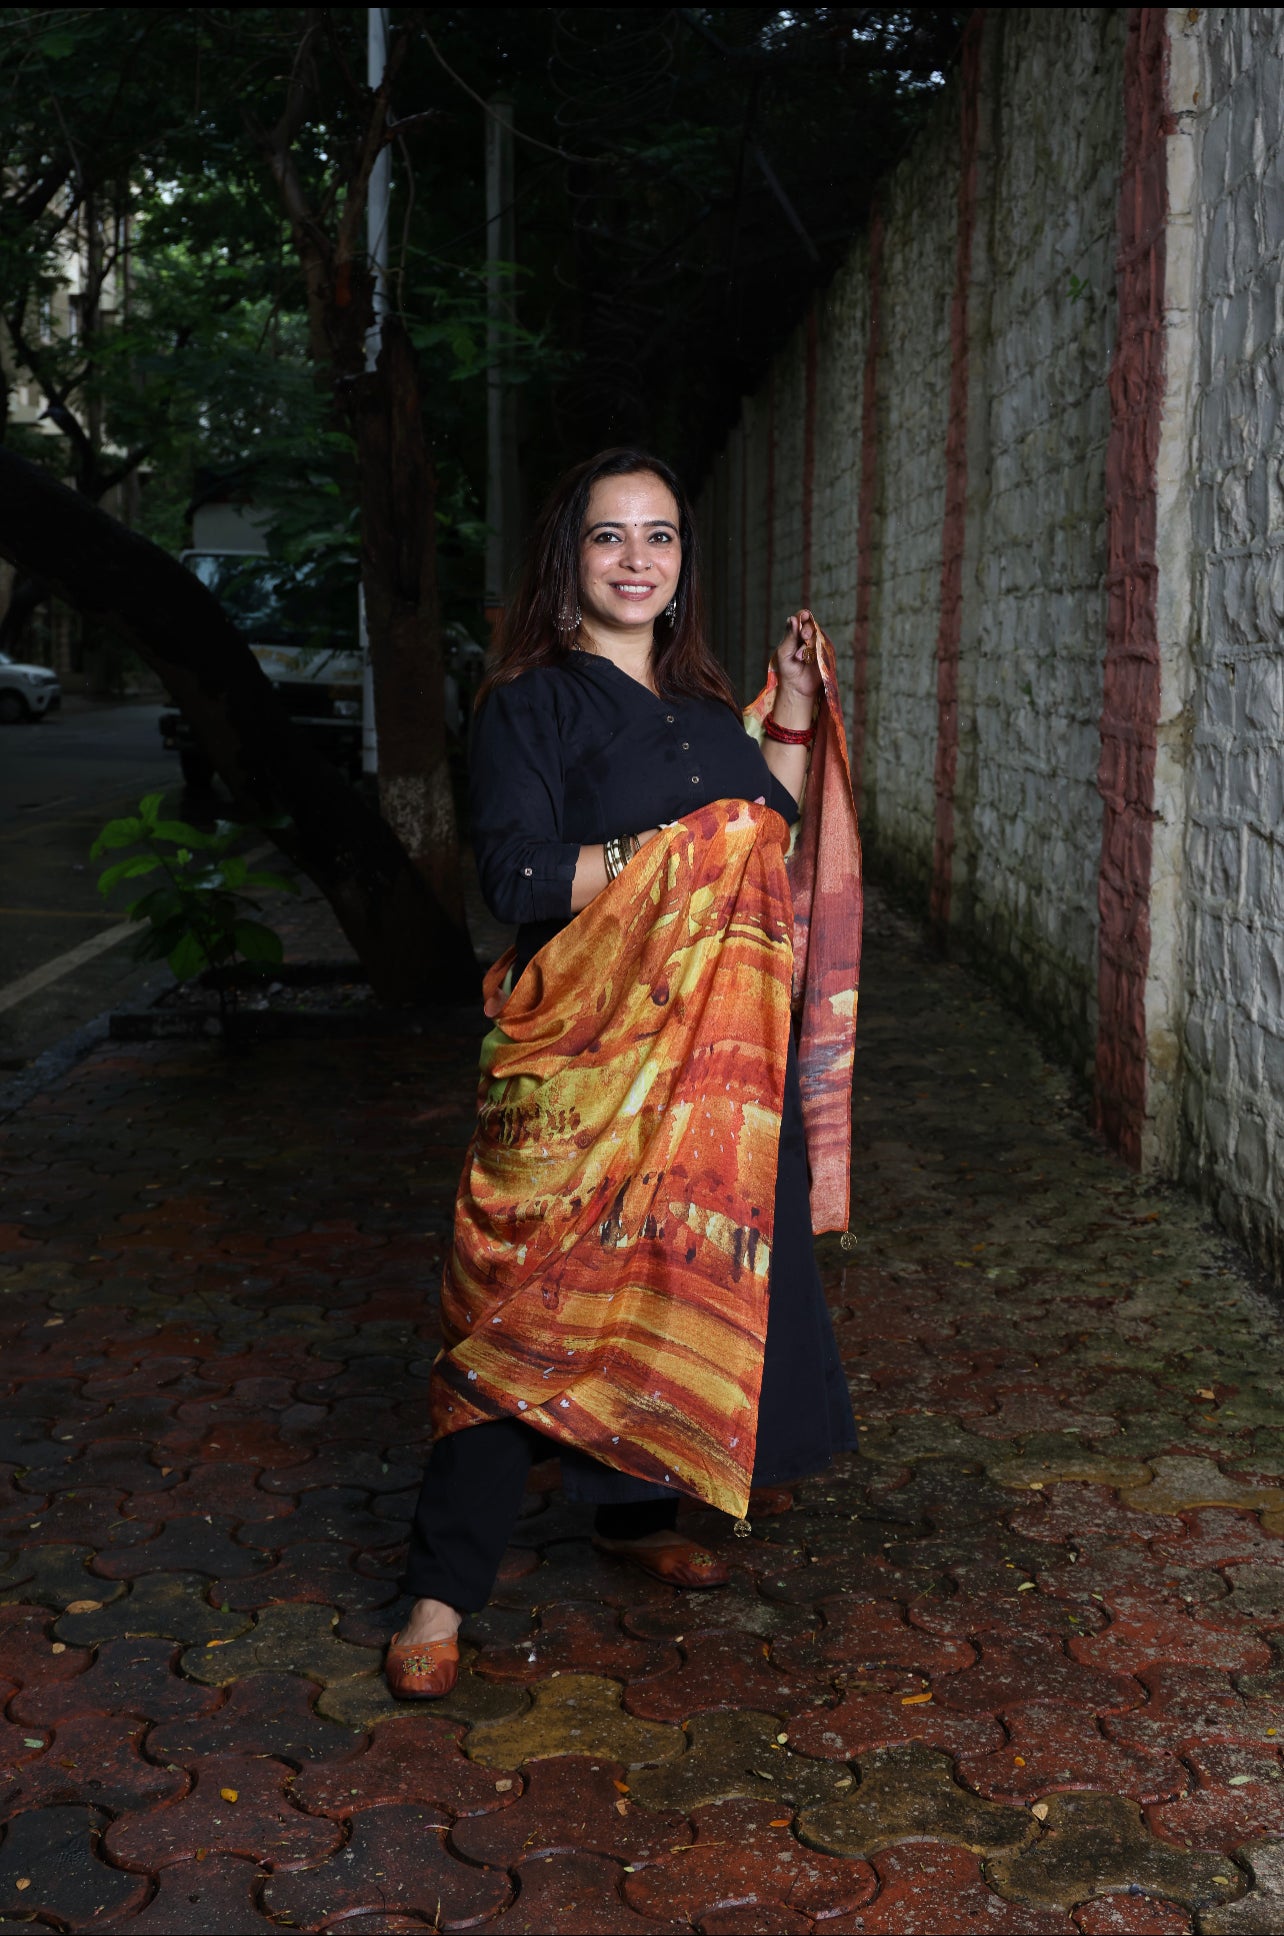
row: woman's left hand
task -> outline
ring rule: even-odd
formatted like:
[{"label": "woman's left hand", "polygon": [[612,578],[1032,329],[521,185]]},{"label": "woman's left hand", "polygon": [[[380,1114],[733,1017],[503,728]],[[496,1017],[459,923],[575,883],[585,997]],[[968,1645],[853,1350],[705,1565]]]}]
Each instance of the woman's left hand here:
[{"label": "woman's left hand", "polygon": [[788,617],[786,633],[774,657],[775,670],[781,686],[788,695],[811,704],[822,685],[816,626],[810,611],[803,609]]}]

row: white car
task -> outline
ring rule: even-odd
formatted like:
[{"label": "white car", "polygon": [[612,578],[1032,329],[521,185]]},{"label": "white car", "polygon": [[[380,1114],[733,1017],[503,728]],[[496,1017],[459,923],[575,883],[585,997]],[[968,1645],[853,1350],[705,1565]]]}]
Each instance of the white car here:
[{"label": "white car", "polygon": [[0,651],[0,723],[13,724],[42,718],[46,712],[57,709],[61,702],[61,687],[57,674],[42,666],[16,662]]}]

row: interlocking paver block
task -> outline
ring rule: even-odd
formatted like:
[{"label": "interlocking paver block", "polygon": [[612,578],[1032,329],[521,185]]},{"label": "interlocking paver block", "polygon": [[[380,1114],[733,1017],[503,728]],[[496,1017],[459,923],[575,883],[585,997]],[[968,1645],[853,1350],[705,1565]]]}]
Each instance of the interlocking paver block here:
[{"label": "interlocking paver block", "polygon": [[111,1867],[98,1853],[100,1813],[87,1807],[66,1805],[40,1808],[16,1816],[9,1824],[0,1851],[0,1913],[26,1919],[52,1919],[54,1927],[89,1928],[110,1916],[122,1916],[142,1902],[147,1892],[146,1878]]},{"label": "interlocking paver block", "polygon": [[[433,1702],[433,1713],[438,1717],[471,1725],[507,1720],[528,1711],[531,1695],[521,1685],[486,1681],[471,1671],[472,1651],[461,1647],[461,1670],[455,1689],[448,1696]],[[406,1704],[391,1697],[382,1672],[372,1671],[329,1683],[318,1697],[317,1712],[345,1726],[362,1731],[407,1714]]]},{"label": "interlocking paver block", "polygon": [[341,1831],[327,1819],[305,1815],[288,1801],[286,1792],[295,1771],[278,1759],[226,1754],[194,1763],[194,1787],[189,1795],[172,1804],[121,1817],[104,1834],[104,1850],[119,1867],[145,1873],[197,1857],[202,1850],[254,1859],[273,1869],[290,1869],[318,1862],[338,1845]]},{"label": "interlocking paver block", "polygon": [[1236,1610],[1264,1627],[1275,1628],[1284,1625],[1284,1554],[1272,1563],[1254,1561],[1228,1567],[1227,1576],[1231,1585],[1230,1603]]},{"label": "interlocking paver block", "polygon": [[640,1915],[625,1904],[620,1895],[621,1871],[617,1864],[597,1855],[560,1853],[524,1861],[517,1870],[518,1896],[511,1906],[485,1928],[499,1936],[547,1936],[550,1931],[574,1931],[577,1936],[687,1936],[691,1926],[687,1921],[659,1921]]},{"label": "interlocking paver block", "polygon": [[622,1632],[617,1611],[582,1603],[544,1606],[537,1631],[527,1640],[509,1647],[484,1647],[476,1660],[476,1671],[486,1678],[532,1682],[560,1673],[592,1674],[625,1680],[654,1674],[679,1662],[675,1649],[656,1642],[645,1642]]},{"label": "interlocking paver block", "polygon": [[414,1802],[463,1818],[509,1808],[521,1785],[505,1778],[497,1789],[495,1772],[467,1758],[459,1747],[464,1728],[428,1712],[406,1712],[403,1703],[402,1716],[378,1729],[369,1745],[315,1764],[300,1775],[290,1792],[295,1802],[308,1811],[342,1818],[378,1804]]},{"label": "interlocking paver block", "polygon": [[772,1658],[783,1670],[805,1671],[823,1662],[851,1670],[885,1668],[934,1677],[958,1674],[976,1660],[976,1650],[966,1641],[933,1635],[909,1624],[901,1607],[894,1603],[851,1602],[840,1598],[823,1602],[824,1623],[811,1641],[782,1639],[773,1648]]},{"label": "interlocking paver block", "polygon": [[257,1901],[263,1875],[256,1862],[237,1856],[212,1854],[202,1859],[174,1863],[159,1870],[155,1894],[144,1909],[118,1926],[132,1936],[210,1936],[211,1931],[236,1932],[236,1936],[247,1936],[279,1929],[260,1911]]},{"label": "interlocking paver block", "polygon": [[159,1636],[190,1645],[227,1640],[245,1631],[250,1623],[246,1614],[221,1612],[208,1603],[209,1579],[199,1574],[155,1573],[133,1580],[126,1594],[95,1611],[64,1613],[54,1626],[56,1637],[70,1645],[91,1646],[119,1638]]},{"label": "interlocking paver block", "polygon": [[1195,1456],[1159,1456],[1149,1461],[1153,1479],[1120,1491],[1125,1505],[1143,1512],[1178,1513],[1200,1507],[1237,1507],[1270,1514],[1284,1512],[1284,1489],[1229,1477],[1214,1460]]},{"label": "interlocking paver block", "polygon": [[516,1768],[529,1760],[558,1755],[596,1755],[632,1766],[668,1761],[683,1753],[684,1739],[680,1729],[634,1719],[621,1708],[619,1683],[591,1675],[566,1674],[534,1687],[530,1709],[511,1718],[476,1723],[465,1740],[468,1755],[495,1767]]},{"label": "interlocking paver block", "polygon": [[834,1795],[847,1771],[795,1753],[787,1744],[788,1727],[777,1716],[746,1711],[707,1714],[690,1720],[685,1731],[690,1743],[685,1754],[657,1768],[647,1769],[631,1777],[631,1797],[646,1807],[675,1807],[687,1812],[722,1801],[767,1797],[780,1802],[784,1814]]},{"label": "interlocking paver block", "polygon": [[[274,1755],[296,1762],[321,1759],[341,1751],[349,1742],[343,1730],[333,1722],[320,1719],[314,1711],[318,1688],[313,1681],[293,1674],[265,1672],[248,1676],[229,1687],[225,1701],[211,1711],[153,1728],[145,1746],[152,1759],[186,1765],[195,1759],[226,1753]],[[211,1707],[220,1697],[209,1689]]]},{"label": "interlocking paver block", "polygon": [[967,1751],[957,1756],[958,1779],[989,1799],[1026,1804],[1053,1790],[1103,1791],[1128,1796],[1139,1803],[1162,1801],[1183,1794],[1189,1783],[1188,1771],[1174,1755],[1129,1749],[1106,1737],[1094,1717],[1085,1717],[1059,1704],[1027,1703],[1006,1708],[1003,1717],[1010,1739],[982,1756]]},{"label": "interlocking paver block", "polygon": [[153,1537],[108,1544],[96,1554],[92,1570],[107,1580],[130,1580],[149,1573],[202,1573],[221,1580],[242,1579],[265,1570],[267,1562],[263,1553],[240,1544],[231,1536],[236,1521],[199,1515],[168,1518]]},{"label": "interlocking paver block", "polygon": [[1159,1834],[1186,1847],[1234,1849],[1240,1843],[1272,1834],[1284,1835],[1284,1761],[1279,1748],[1264,1742],[1253,1744],[1217,1742],[1186,1745],[1184,1752],[1197,1777],[1194,1791],[1177,1800],[1146,1810],[1147,1823]]},{"label": "interlocking paver block", "polygon": [[71,1646],[53,1638],[53,1617],[46,1609],[15,1605],[0,1609],[0,1657],[6,1677],[24,1689],[32,1691],[81,1674],[89,1664],[90,1656],[84,1648]]},{"label": "interlocking paver block", "polygon": [[768,1640],[814,1633],[821,1620],[807,1605],[780,1605],[762,1598],[745,1578],[734,1575],[730,1584],[720,1591],[685,1595],[673,1595],[652,1605],[626,1609],[621,1619],[626,1631],[642,1638],[681,1640],[689,1634],[724,1631],[752,1634]]},{"label": "interlocking paver block", "polygon": [[1225,1856],[1187,1852],[1159,1839],[1146,1828],[1137,1805],[1116,1796],[1055,1794],[1048,1797],[1042,1833],[1027,1846],[987,1862],[987,1879],[1009,1900],[1031,1907],[1059,1907],[1067,1910],[1096,1897],[1134,1888],[1203,1912],[1234,1899],[1243,1889],[1244,1876]]},{"label": "interlocking paver block", "polygon": [[1008,1513],[1008,1525],[1019,1535],[1050,1544],[1078,1543],[1087,1538],[1138,1539],[1165,1537],[1180,1541],[1184,1531],[1183,1522],[1176,1515],[1145,1512],[1123,1506],[1113,1488],[1079,1482],[1054,1482],[1041,1489],[1036,1498]]},{"label": "interlocking paver block", "polygon": [[183,1678],[177,1673],[178,1646],[165,1638],[139,1638],[111,1641],[98,1648],[89,1668],[71,1678],[26,1688],[13,1699],[11,1711],[19,1721],[48,1726],[74,1716],[97,1714],[131,1715],[143,1720],[158,1721],[210,1712],[218,1703],[218,1695]]},{"label": "interlocking paver block", "polygon": [[5,1806],[13,1811],[59,1804],[81,1803],[120,1812],[178,1798],[189,1786],[186,1776],[144,1759],[141,1749],[146,1724],[128,1717],[81,1716],[59,1723],[38,1759],[28,1760],[15,1771],[16,1787],[6,1798]]},{"label": "interlocking paver block", "polygon": [[299,1873],[272,1877],[265,1886],[263,1900],[267,1913],[289,1926],[310,1930],[334,1923],[343,1928],[348,1916],[363,1912],[414,1914],[433,1927],[461,1927],[484,1921],[508,1901],[512,1887],[504,1872],[473,1867],[454,1858],[444,1846],[446,1818],[433,1810],[409,1803],[372,1807],[355,1818],[349,1843],[337,1854]]},{"label": "interlocking paver block", "polygon": [[494,1796],[494,1781],[490,1781],[493,1799],[512,1802],[501,1811],[454,1823],[450,1845],[469,1861],[504,1867],[549,1854],[585,1852],[622,1862],[643,1863],[655,1860],[675,1843],[689,1841],[685,1816],[679,1812],[637,1807],[632,1800],[632,1777],[620,1763],[580,1755],[530,1763],[521,1795]]},{"label": "interlocking paver block", "polygon": [[944,1936],[944,1932],[985,1932],[987,1936],[1076,1936],[1076,1923],[1060,1910],[1015,1905],[1002,1900],[983,1880],[980,1857],[959,1845],[918,1841],[880,1851],[872,1859],[879,1884],[877,1899],[859,1912],[818,1926],[827,1933],[852,1932],[854,1936],[910,1936],[910,1932]]},{"label": "interlocking paver block", "polygon": [[862,1857],[899,1842],[922,1839],[955,1842],[977,1854],[1015,1847],[1028,1838],[1034,1826],[1027,1812],[984,1801],[957,1785],[949,1757],[916,1743],[868,1752],[858,1762],[860,1781],[839,1796],[803,1810],[799,1820],[799,1833],[809,1844],[838,1856]]},{"label": "interlocking paver block", "polygon": [[1145,1895],[1120,1893],[1100,1897],[1075,1909],[1072,1920],[1083,1936],[1192,1936],[1194,1926],[1190,1913],[1179,1904]]},{"label": "interlocking paver block", "polygon": [[1139,1681],[1123,1673],[1107,1673],[1070,1658],[1059,1642],[1035,1634],[981,1638],[978,1664],[935,1684],[935,1697],[944,1705],[961,1711],[997,1713],[1015,1704],[1055,1701],[1091,1713],[1105,1713],[1140,1706],[1146,1696]]},{"label": "interlocking paver block", "polygon": [[836,1707],[795,1716],[790,1723],[790,1742],[801,1752],[817,1758],[850,1761],[873,1749],[913,1740],[955,1757],[967,1753],[978,1756],[1000,1749],[1007,1739],[1003,1728],[994,1716],[984,1713],[959,1713],[939,1707],[931,1698],[923,1699],[924,1688],[907,1681],[899,1692],[851,1690]]},{"label": "interlocking paver block", "polygon": [[788,1674],[773,1664],[769,1644],[748,1633],[713,1632],[684,1636],[682,1663],[644,1678],[631,1679],[625,1690],[625,1705],[640,1718],[680,1722],[692,1716],[722,1708],[753,1709],[788,1717],[819,1704],[832,1689],[827,1673]]},{"label": "interlocking paver block", "polygon": [[1201,1936],[1276,1936],[1284,1926],[1284,1842],[1278,1834],[1268,1839],[1250,1841],[1235,1851],[1239,1864],[1248,1871],[1251,1887],[1238,1901],[1203,1912],[1200,1919]]},{"label": "interlocking paver block", "polygon": [[1249,1700],[1237,1689],[1223,1669],[1158,1663],[1146,1667],[1140,1676],[1149,1695],[1146,1707],[1106,1716],[1102,1724],[1106,1735],[1122,1744],[1154,1751],[1184,1752],[1186,1744],[1217,1740],[1251,1743],[1284,1740],[1284,1689],[1273,1698]]},{"label": "interlocking paver block", "polygon": [[121,1597],[123,1586],[98,1579],[88,1572],[86,1564],[93,1552],[90,1548],[51,1544],[31,1546],[15,1557],[0,1575],[0,1604],[44,1605],[61,1611],[73,1603],[93,1601],[100,1605]]},{"label": "interlocking paver block", "polygon": [[876,1890],[875,1874],[867,1863],[838,1860],[802,1845],[769,1802],[733,1801],[701,1809],[696,1817],[696,1845],[670,1852],[625,1878],[624,1894],[632,1906],[650,1916],[677,1918],[684,1915],[701,1927],[710,1911],[754,1904],[827,1919],[852,1911],[870,1901]]},{"label": "interlocking paver block", "polygon": [[215,1603],[237,1610],[257,1611],[274,1604],[312,1602],[343,1610],[384,1608],[397,1597],[396,1580],[358,1573],[349,1562],[348,1553],[325,1541],[311,1541],[288,1545],[280,1562],[248,1577],[220,1579],[211,1594]]},{"label": "interlocking paver block", "polygon": [[221,1646],[190,1647],[182,1657],[182,1670],[193,1679],[213,1685],[225,1685],[257,1672],[290,1672],[328,1684],[378,1664],[371,1652],[338,1639],[333,1632],[337,1616],[331,1607],[304,1604],[267,1606],[251,1625],[244,1615],[231,1616],[239,1635]]}]

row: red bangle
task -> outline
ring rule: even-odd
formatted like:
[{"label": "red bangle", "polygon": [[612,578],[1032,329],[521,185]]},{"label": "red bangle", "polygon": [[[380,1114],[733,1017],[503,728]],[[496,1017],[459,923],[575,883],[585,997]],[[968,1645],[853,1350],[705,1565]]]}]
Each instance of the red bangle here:
[{"label": "red bangle", "polygon": [[804,730],[794,730],[779,725],[771,715],[764,719],[764,731],[767,737],[782,744],[794,746],[810,746],[815,738],[815,724]]}]

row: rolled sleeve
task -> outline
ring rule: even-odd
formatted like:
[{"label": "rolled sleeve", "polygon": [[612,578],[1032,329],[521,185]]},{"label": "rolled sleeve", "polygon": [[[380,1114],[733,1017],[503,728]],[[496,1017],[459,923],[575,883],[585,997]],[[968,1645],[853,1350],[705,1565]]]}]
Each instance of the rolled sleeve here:
[{"label": "rolled sleeve", "polygon": [[581,845],[561,839],[566,752],[550,685],[536,670],[492,691],[482,706],[473,734],[470,788],[473,843],[483,895],[495,918],[511,924],[567,919],[571,911],[571,888]]}]

